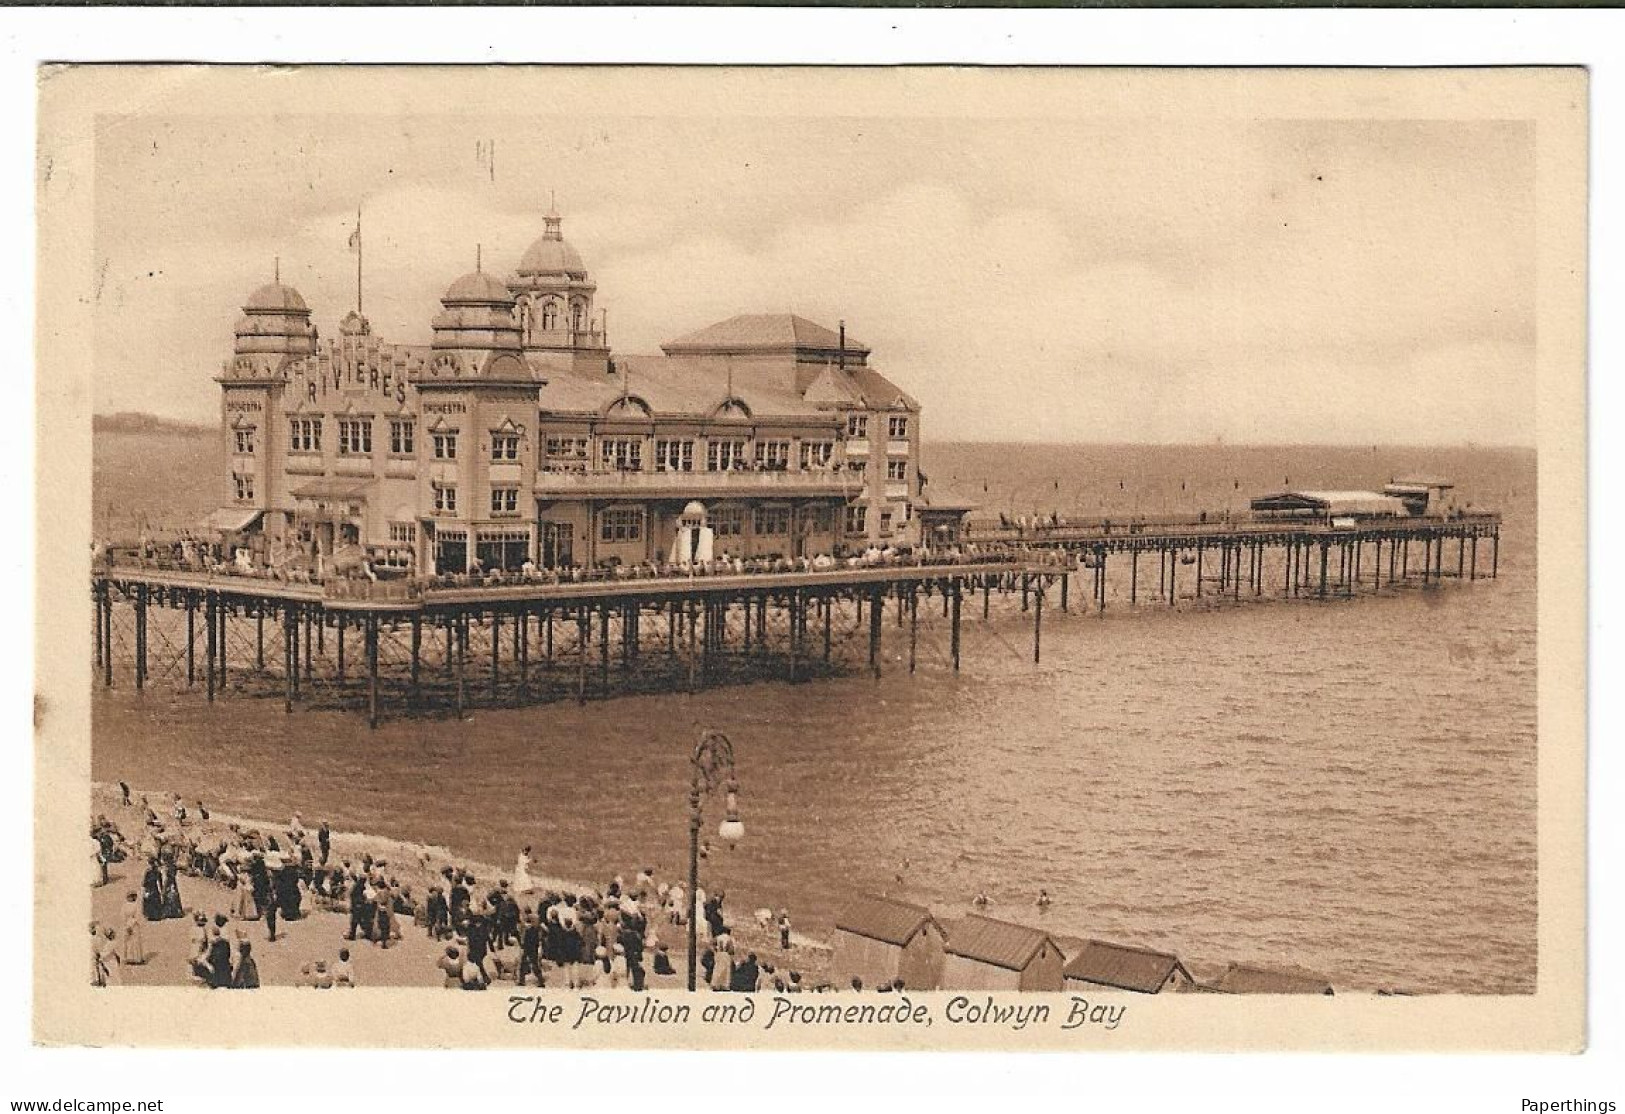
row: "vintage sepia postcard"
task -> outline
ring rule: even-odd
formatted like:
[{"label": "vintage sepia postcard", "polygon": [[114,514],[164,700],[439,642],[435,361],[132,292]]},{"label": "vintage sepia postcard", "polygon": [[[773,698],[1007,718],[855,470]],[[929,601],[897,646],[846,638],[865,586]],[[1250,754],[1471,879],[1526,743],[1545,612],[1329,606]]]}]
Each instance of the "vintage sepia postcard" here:
[{"label": "vintage sepia postcard", "polygon": [[44,1044],[966,1049],[1581,1049],[1585,1040],[1585,279],[1587,80],[1583,70],[256,67],[157,65],[50,67],[39,74],[39,569],[34,1038]]}]

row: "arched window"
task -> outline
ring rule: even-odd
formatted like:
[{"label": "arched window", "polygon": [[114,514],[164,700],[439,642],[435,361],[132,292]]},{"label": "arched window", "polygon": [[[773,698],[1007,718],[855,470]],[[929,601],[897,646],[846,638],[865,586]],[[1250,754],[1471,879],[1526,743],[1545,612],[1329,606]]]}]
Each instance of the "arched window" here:
[{"label": "arched window", "polygon": [[542,310],[542,330],[551,331],[558,327],[558,306],[556,301],[548,300],[543,303]]},{"label": "arched window", "polygon": [[578,301],[571,303],[570,311],[571,317],[571,325],[572,331],[579,332],[583,330],[584,326],[584,304]]}]

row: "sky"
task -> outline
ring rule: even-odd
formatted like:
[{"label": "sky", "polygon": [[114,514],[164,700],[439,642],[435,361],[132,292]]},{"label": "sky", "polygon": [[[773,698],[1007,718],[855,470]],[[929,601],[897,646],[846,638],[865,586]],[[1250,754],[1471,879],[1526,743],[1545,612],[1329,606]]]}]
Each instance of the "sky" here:
[{"label": "sky", "polygon": [[1534,444],[1535,213],[1533,124],[1512,120],[1049,118],[842,117],[808,103],[806,115],[722,117],[551,114],[542,98],[519,106],[464,105],[455,113],[359,102],[328,113],[130,113],[101,119],[95,153],[94,378],[98,413],[135,410],[210,423],[218,418],[217,375],[243,301],[274,269],[308,301],[325,336],[355,301],[355,261],[346,243],[362,206],[367,317],[385,340],[426,344],[443,289],[476,264],[503,275],[540,234],[551,196],[596,285],[615,351],[635,354],[734,313],[792,311],[847,331],[873,349],[871,361],[922,402],[927,438],[1061,442],[1430,444]]}]

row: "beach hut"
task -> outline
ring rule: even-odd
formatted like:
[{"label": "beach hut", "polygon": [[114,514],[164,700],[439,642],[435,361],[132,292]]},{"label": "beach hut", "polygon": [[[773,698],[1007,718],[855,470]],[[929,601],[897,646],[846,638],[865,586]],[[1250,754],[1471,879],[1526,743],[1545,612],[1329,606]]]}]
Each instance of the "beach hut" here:
[{"label": "beach hut", "polygon": [[1063,957],[1060,947],[1048,934],[1032,927],[971,915],[950,926],[945,951],[942,985],[945,989],[968,990],[1009,990],[1058,992],[1063,989]]},{"label": "beach hut", "polygon": [[941,984],[944,956],[945,931],[929,911],[923,907],[883,897],[862,894],[848,903],[837,918],[830,980],[840,989],[849,985],[854,977],[861,979],[864,988],[874,988],[900,978],[907,989],[937,989]]},{"label": "beach hut", "polygon": [[1063,970],[1066,989],[1097,993],[1103,991],[1125,991],[1151,994],[1190,991],[1195,985],[1194,979],[1176,956],[1148,949],[1093,940],[1089,940],[1072,955]]},{"label": "beach hut", "polygon": [[1214,983],[1212,989],[1220,992],[1240,994],[1290,994],[1333,995],[1333,986],[1321,976],[1308,972],[1273,969],[1232,962],[1227,969]]}]

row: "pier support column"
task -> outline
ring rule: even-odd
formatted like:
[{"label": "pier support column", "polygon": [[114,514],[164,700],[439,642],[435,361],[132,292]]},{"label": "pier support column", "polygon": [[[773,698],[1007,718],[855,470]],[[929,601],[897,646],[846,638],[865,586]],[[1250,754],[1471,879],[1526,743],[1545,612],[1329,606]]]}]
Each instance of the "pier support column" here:
[{"label": "pier support column", "polygon": [[1203,593],[1203,575],[1204,545],[1199,541],[1196,547],[1196,558],[1195,571],[1196,575],[1195,586],[1195,597],[1199,599]]},{"label": "pier support column", "polygon": [[1458,580],[1463,578],[1465,572],[1466,552],[1466,536],[1463,534],[1458,536],[1458,563],[1456,573],[1456,577]]},{"label": "pier support column", "polygon": [[341,687],[345,681],[346,667],[345,641],[346,625],[346,617],[343,612],[339,612],[336,617],[336,638],[335,642],[336,658],[336,676]]},{"label": "pier support column", "polygon": [[1492,579],[1498,578],[1498,564],[1499,544],[1500,532],[1498,526],[1492,536],[1492,567],[1490,575]]},{"label": "pier support column", "polygon": [[600,657],[600,667],[602,682],[607,690],[610,680],[609,610],[608,604],[604,603],[599,610]]},{"label": "pier support column", "polygon": [[1042,626],[1043,604],[1045,592],[1044,579],[1041,575],[1035,578],[1035,588],[1033,605],[1034,623],[1033,660],[1036,665],[1040,662]]},{"label": "pier support column", "polygon": [[195,685],[195,642],[196,593],[189,590],[184,593],[186,617],[186,684],[189,689]]},{"label": "pier support column", "polygon": [[294,688],[297,671],[294,659],[294,651],[296,644],[296,636],[294,626],[294,607],[290,603],[284,610],[282,626],[284,669],[284,693],[285,713],[291,714],[293,704]]},{"label": "pier support column", "polygon": [[918,631],[918,586],[911,586],[908,595],[909,625],[910,631],[909,654],[909,671],[912,676],[916,672]]},{"label": "pier support column", "polygon": [[1179,556],[1179,550],[1173,549],[1169,551],[1167,586],[1168,603],[1170,607],[1174,607],[1177,597],[1177,571]]},{"label": "pier support column", "polygon": [[[1060,604],[1061,610],[1064,614],[1069,611],[1069,582],[1070,578],[1067,572],[1063,571],[1060,575],[1061,586],[1060,597]],[[1096,591],[1098,594],[1098,574],[1096,574]]]},{"label": "pier support column", "polygon": [[580,704],[585,704],[588,665],[588,646],[590,634],[590,618],[586,607],[580,607],[577,616],[579,649],[578,658],[577,697]]},{"label": "pier support column", "polygon": [[292,637],[292,666],[293,694],[296,699],[302,695],[302,687],[300,679],[301,661],[300,629],[304,618],[301,606],[296,604],[290,604],[289,609]]},{"label": "pier support column", "polygon": [[500,613],[493,609],[490,621],[491,654],[489,691],[492,704],[496,704],[499,687],[500,676],[499,667],[501,634]]},{"label": "pier support column", "polygon": [[688,683],[689,691],[694,691],[697,686],[698,657],[697,648],[697,601],[690,599],[687,604],[686,611],[689,667],[688,674]]},{"label": "pier support column", "polygon": [[1137,586],[1138,572],[1137,574],[1139,549],[1137,545],[1131,549],[1131,606],[1137,605]]},{"label": "pier support column", "polygon": [[100,605],[103,616],[101,631],[103,641],[101,659],[104,687],[111,688],[113,683],[113,637],[112,633],[113,613],[111,585],[105,581],[100,586]]},{"label": "pier support column", "polygon": [[216,675],[217,632],[216,611],[218,604],[217,594],[208,591],[205,595],[205,621],[207,628],[205,661],[207,701],[213,702],[215,695]]},{"label": "pier support column", "polygon": [[1322,541],[1320,545],[1320,563],[1318,596],[1322,599],[1326,598],[1327,590],[1328,556],[1328,543]]},{"label": "pier support column", "polygon": [[869,635],[869,662],[874,678],[878,681],[881,675],[881,662],[880,657],[881,647],[883,588],[874,588],[872,592],[869,611],[870,624]]},{"label": "pier support column", "polygon": [[422,618],[421,613],[413,612],[410,622],[410,698],[415,702],[419,698]]},{"label": "pier support column", "polygon": [[521,699],[528,697],[528,669],[529,611],[522,608],[516,617],[515,636],[515,652],[519,674],[519,690]]},{"label": "pier support column", "polygon": [[231,613],[229,602],[222,596],[218,598],[217,611],[219,630],[217,641],[219,675],[218,688],[223,693],[227,686],[227,673],[229,660],[227,635],[228,631],[228,623]]},{"label": "pier support column", "polygon": [[961,652],[961,604],[962,582],[958,577],[952,581],[951,596],[951,655],[953,672],[958,673],[960,668]]},{"label": "pier support column", "polygon": [[989,619],[990,609],[991,578],[985,574],[982,578],[983,599],[982,614],[982,618],[984,622]]},{"label": "pier support column", "polygon": [[369,729],[376,729],[379,718],[379,683],[378,618],[376,613],[368,612],[365,621],[366,652],[368,675],[368,693]]},{"label": "pier support column", "polygon": [[317,615],[314,609],[310,609],[304,617],[303,624],[304,637],[303,648],[303,680],[309,683],[313,678],[312,626],[320,627],[324,625],[316,622]]},{"label": "pier support column", "polygon": [[256,623],[256,670],[263,673],[265,666],[264,643],[264,603],[256,605],[255,611]]},{"label": "pier support column", "polygon": [[1472,535],[1471,542],[1470,570],[1469,577],[1470,581],[1476,581],[1476,571],[1478,540],[1478,535],[1476,532]]},{"label": "pier support column", "polygon": [[135,641],[136,657],[135,670],[136,688],[140,690],[144,689],[147,676],[147,627],[148,587],[143,584],[137,587],[135,603]]},{"label": "pier support column", "polygon": [[1380,535],[1375,539],[1375,548],[1373,572],[1374,592],[1379,592],[1381,587],[1382,571],[1382,539]]},{"label": "pier support column", "polygon": [[466,705],[465,666],[464,658],[467,650],[466,627],[466,615],[452,616],[449,642],[451,666],[454,680],[456,716],[460,719],[464,717]]},{"label": "pier support column", "polygon": [[789,617],[789,678],[792,684],[797,681],[797,672],[801,624],[802,597],[801,589],[792,589],[787,602]]},{"label": "pier support column", "polygon": [[832,642],[832,616],[835,597],[826,595],[823,600],[823,660],[826,665],[831,661]]}]

